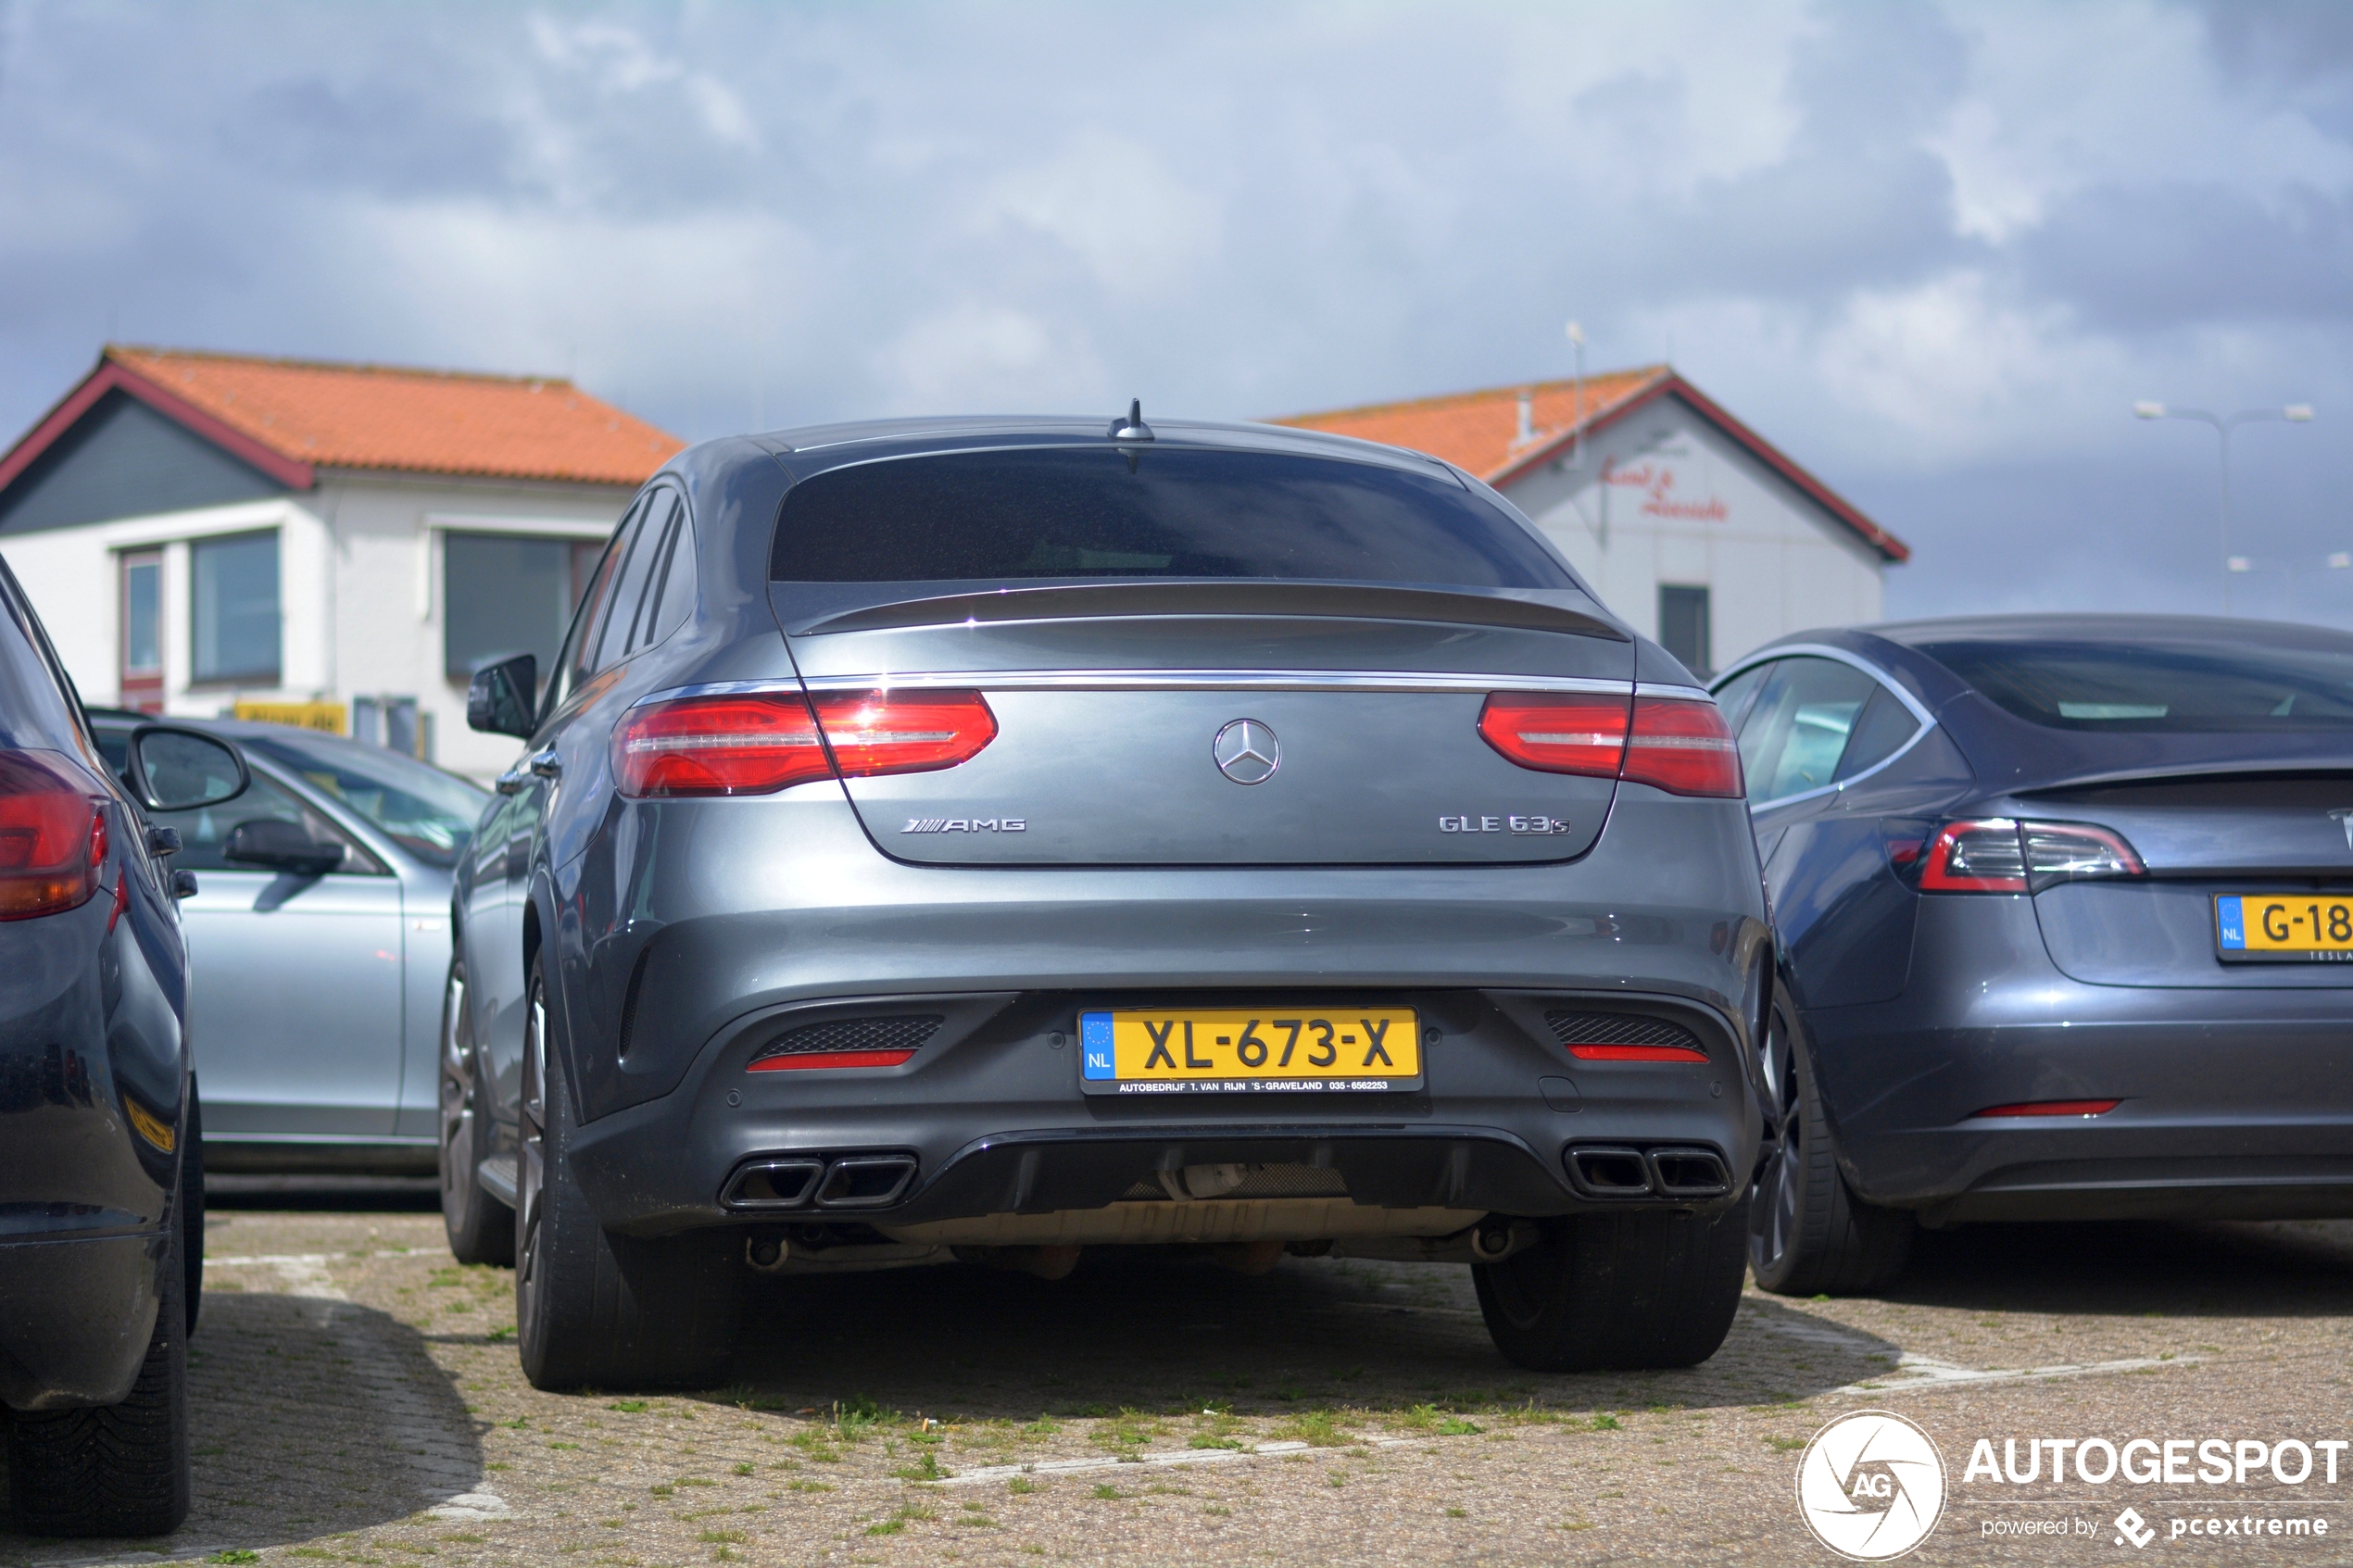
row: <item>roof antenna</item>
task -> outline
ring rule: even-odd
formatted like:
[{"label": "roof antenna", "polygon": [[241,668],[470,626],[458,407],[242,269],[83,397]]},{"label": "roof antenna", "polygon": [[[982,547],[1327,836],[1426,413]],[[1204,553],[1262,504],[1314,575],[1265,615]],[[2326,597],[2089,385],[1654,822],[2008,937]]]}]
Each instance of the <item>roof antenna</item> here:
[{"label": "roof antenna", "polygon": [[1154,432],[1143,421],[1139,398],[1131,398],[1130,409],[1124,419],[1114,419],[1107,434],[1114,440],[1149,441],[1154,439]]}]

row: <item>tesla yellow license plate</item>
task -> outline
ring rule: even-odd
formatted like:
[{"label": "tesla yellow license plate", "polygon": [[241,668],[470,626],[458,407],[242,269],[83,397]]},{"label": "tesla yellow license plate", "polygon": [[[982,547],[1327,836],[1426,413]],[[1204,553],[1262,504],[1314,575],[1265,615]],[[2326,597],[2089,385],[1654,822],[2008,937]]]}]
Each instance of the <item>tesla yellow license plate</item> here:
[{"label": "tesla yellow license plate", "polygon": [[2309,895],[2282,894],[2215,897],[2218,955],[2226,962],[2353,962],[2353,899]]},{"label": "tesla yellow license plate", "polygon": [[1091,1094],[1144,1094],[1289,1092],[1387,1092],[1422,1087],[1421,1041],[1416,1014],[1409,1009],[1323,1006],[1248,1010],[1141,1009],[1087,1011],[1079,1015],[1083,1088]]}]

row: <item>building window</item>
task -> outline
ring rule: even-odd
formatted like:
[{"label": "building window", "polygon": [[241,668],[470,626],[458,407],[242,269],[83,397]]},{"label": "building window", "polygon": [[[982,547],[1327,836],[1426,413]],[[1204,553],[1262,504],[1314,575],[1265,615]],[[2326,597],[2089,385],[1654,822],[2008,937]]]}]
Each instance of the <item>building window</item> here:
[{"label": "building window", "polygon": [[125,554],[120,559],[120,629],[119,699],[123,707],[145,712],[161,712],[162,677],[160,641],[161,556],[156,551]]},{"label": "building window", "polygon": [[451,532],[445,538],[445,670],[450,679],[463,681],[485,664],[525,651],[535,655],[543,679],[552,669],[573,609],[605,547],[605,540],[573,540]]},{"label": "building window", "polygon": [[278,534],[272,532],[196,541],[191,544],[193,677],[195,682],[277,684],[280,674],[281,621]]},{"label": "building window", "polygon": [[1662,585],[1658,588],[1658,643],[1695,675],[1704,678],[1711,673],[1713,665],[1709,589],[1705,586]]}]

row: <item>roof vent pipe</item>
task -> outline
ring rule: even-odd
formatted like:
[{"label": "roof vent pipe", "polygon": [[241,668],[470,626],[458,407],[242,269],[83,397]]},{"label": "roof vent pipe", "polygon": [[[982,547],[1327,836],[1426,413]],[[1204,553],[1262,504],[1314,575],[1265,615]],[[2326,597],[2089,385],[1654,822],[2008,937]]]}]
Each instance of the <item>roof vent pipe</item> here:
[{"label": "roof vent pipe", "polygon": [[1517,429],[1514,445],[1524,445],[1531,442],[1535,437],[1532,417],[1533,413],[1533,391],[1523,390],[1517,396]]}]

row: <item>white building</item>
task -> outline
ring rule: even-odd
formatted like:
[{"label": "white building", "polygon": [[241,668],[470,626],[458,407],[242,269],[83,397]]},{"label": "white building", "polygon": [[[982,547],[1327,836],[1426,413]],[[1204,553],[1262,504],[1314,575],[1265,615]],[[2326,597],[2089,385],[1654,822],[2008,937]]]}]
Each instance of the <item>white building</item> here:
[{"label": "white building", "polygon": [[1355,436],[1436,455],[1482,477],[1537,521],[1617,613],[1700,673],[1710,672],[1767,640],[1810,627],[1868,622],[1882,618],[1882,571],[1909,558],[1908,548],[1669,369],[1663,367],[1291,417],[1276,421]]},{"label": "white building", "polygon": [[463,723],[466,678],[486,658],[528,649],[548,669],[582,583],[631,495],[682,444],[560,380],[487,376],[108,346],[94,370],[0,459],[0,549],[36,607],[86,701],[174,715],[259,714],[340,730],[485,778],[512,759],[512,740],[472,734]]}]

